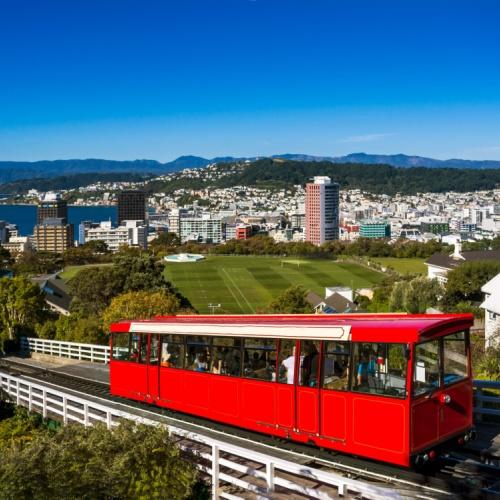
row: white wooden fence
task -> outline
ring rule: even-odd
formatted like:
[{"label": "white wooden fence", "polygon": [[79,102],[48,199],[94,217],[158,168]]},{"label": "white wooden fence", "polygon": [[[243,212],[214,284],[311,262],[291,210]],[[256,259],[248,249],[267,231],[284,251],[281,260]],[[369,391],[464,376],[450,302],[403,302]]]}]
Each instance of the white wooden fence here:
[{"label": "white wooden fence", "polygon": [[55,356],[101,363],[109,363],[110,353],[110,347],[107,345],[99,345],[80,343],[51,340],[27,337],[22,337],[20,345],[22,352],[39,353]]},{"label": "white wooden fence", "polygon": [[[168,431],[179,438],[178,445],[184,450],[194,455],[198,469],[211,478],[212,490],[212,499],[224,498],[232,500],[248,497],[248,492],[255,494],[259,498],[271,498],[276,493],[297,493],[311,498],[328,499],[351,494],[369,499],[401,498],[397,491],[346,478],[336,473],[324,471],[234,445],[177,427],[168,425]],[[9,375],[0,371],[0,388],[17,404],[40,413],[45,417],[60,418],[65,424],[72,422],[88,426],[98,422],[104,422],[109,429],[117,425],[122,418],[152,425],[161,425],[158,421],[149,419],[84,398],[17,377]]]}]

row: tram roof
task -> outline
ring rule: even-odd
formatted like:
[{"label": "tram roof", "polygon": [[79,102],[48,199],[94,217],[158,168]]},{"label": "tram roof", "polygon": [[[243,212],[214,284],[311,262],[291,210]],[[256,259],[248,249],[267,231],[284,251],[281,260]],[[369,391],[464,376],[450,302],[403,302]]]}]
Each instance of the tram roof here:
[{"label": "tram roof", "polygon": [[435,335],[470,328],[473,323],[473,316],[469,314],[430,314],[420,315],[398,314],[375,314],[317,315],[193,315],[163,316],[148,320],[129,320],[111,324],[111,332],[127,332],[190,335],[205,335],[239,337],[292,338],[331,340],[345,340],[375,342],[416,342],[430,338]]}]

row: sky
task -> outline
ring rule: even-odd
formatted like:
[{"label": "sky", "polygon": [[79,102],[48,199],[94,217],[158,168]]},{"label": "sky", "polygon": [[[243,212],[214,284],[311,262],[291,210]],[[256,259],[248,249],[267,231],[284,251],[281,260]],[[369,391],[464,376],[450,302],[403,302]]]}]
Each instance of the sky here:
[{"label": "sky", "polygon": [[0,160],[28,160],[83,158],[132,159],[144,158],[168,161],[182,155],[192,154],[211,158],[217,156],[256,156],[287,153],[298,153],[335,156],[356,152],[384,154],[405,153],[437,158],[500,159],[500,1],[494,0],[32,0],[0,0]]}]

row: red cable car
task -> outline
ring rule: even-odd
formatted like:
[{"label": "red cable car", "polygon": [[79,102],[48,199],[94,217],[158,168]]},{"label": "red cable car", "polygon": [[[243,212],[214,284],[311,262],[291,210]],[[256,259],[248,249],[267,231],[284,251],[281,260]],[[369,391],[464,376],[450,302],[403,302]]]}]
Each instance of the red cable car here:
[{"label": "red cable car", "polygon": [[110,386],[112,394],[143,401],[251,430],[407,467],[432,459],[452,441],[467,440],[472,436],[472,387],[469,334],[473,316],[467,314],[416,315],[355,315],[176,316],[137,321],[125,321],[112,324],[112,358],[110,364]]}]

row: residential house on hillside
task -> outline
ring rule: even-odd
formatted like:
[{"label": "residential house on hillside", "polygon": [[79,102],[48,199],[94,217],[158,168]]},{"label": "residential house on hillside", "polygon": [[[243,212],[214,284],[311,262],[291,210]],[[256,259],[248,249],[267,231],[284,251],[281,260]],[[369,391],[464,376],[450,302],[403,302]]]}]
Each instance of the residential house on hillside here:
[{"label": "residential house on hillside", "polygon": [[32,278],[32,281],[39,285],[45,296],[45,301],[51,310],[60,314],[66,315],[70,315],[70,307],[71,297],[68,292],[64,281],[56,275],[43,275]]},{"label": "residential house on hillside", "polygon": [[323,298],[311,291],[307,294],[306,299],[311,305],[315,313],[336,314],[359,312],[362,312],[354,301],[352,289],[344,287],[327,287],[325,290],[325,298]]},{"label": "residential house on hillside", "polygon": [[428,268],[428,279],[437,279],[440,283],[445,284],[447,281],[447,273],[452,270],[458,267],[464,262],[477,261],[497,260],[500,261],[500,250],[486,251],[461,251],[461,243],[457,241],[455,244],[455,250],[450,256],[439,253],[433,254],[425,263]]},{"label": "residential house on hillside", "polygon": [[497,346],[500,342],[500,272],[480,289],[485,295],[485,301],[479,306],[485,310],[485,347],[492,347],[496,342]]}]

